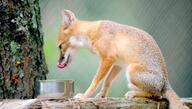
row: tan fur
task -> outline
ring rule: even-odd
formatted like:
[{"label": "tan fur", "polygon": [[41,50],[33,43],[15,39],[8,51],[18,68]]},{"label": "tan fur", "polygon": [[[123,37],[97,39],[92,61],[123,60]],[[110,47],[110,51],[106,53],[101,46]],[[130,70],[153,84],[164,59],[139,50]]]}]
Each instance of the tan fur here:
[{"label": "tan fur", "polygon": [[[183,109],[185,108],[181,102],[179,98],[170,87],[168,80],[167,74],[167,70],[165,62],[161,52],[158,46],[152,37],[147,33],[137,28],[125,25],[120,24],[110,21],[86,21],[78,20],[71,11],[66,10],[64,13],[65,17],[69,17],[69,19],[63,19],[63,23],[61,26],[58,38],[58,42],[57,45],[61,47],[61,51],[60,55],[64,55],[67,48],[74,48],[76,49],[80,47],[70,44],[69,40],[72,36],[75,37],[82,37],[87,38],[89,42],[92,50],[96,51],[96,52],[100,59],[100,64],[95,76],[91,84],[84,94],[78,94],[75,96],[79,98],[83,98],[90,97],[95,91],[97,86],[102,79],[108,74],[108,75],[99,94],[98,93],[97,97],[105,97],[108,90],[111,82],[116,76],[119,72],[124,66],[117,62],[121,61],[127,66],[127,72],[129,85],[132,91],[133,92],[127,93],[134,97],[149,97],[153,96],[161,98],[164,95],[168,96],[171,104],[170,107],[172,108],[174,104],[174,109]],[[177,101],[177,104],[173,103]],[[172,98],[176,98],[175,100]]]},{"label": "tan fur", "polygon": [[113,66],[111,70],[107,76],[107,77],[104,82],[103,85],[102,89],[101,90],[96,96],[97,97],[101,98],[106,96],[107,93],[109,88],[112,81],[117,75],[120,71],[121,69],[121,67],[116,65],[114,66]]},{"label": "tan fur", "polygon": [[147,98],[154,98],[152,97],[156,98],[160,98],[157,96],[154,97],[154,95],[150,93],[143,91],[128,91],[125,96],[129,97],[130,98],[138,97]]}]

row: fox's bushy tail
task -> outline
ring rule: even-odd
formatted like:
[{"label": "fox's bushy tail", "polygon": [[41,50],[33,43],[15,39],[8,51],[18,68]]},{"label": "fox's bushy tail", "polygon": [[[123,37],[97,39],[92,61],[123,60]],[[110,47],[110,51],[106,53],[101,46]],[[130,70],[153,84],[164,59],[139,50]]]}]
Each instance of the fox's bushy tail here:
[{"label": "fox's bushy tail", "polygon": [[190,109],[188,107],[184,105],[180,99],[180,98],[175,92],[172,88],[170,84],[168,83],[165,91],[165,95],[169,101],[169,109]]}]

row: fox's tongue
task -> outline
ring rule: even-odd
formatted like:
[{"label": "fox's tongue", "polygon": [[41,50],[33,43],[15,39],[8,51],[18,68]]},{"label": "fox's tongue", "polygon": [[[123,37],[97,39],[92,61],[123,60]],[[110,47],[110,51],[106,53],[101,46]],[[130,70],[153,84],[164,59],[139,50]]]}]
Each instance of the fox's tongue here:
[{"label": "fox's tongue", "polygon": [[65,63],[59,63],[58,61],[57,66],[59,68],[65,68],[67,66],[67,62]]},{"label": "fox's tongue", "polygon": [[68,58],[67,61],[61,60],[63,61],[58,61],[57,66],[59,68],[65,68],[68,64]]},{"label": "fox's tongue", "polygon": [[64,59],[58,60],[57,67],[60,68],[66,68],[64,67],[68,66],[69,60],[69,54],[66,59],[65,61]]}]

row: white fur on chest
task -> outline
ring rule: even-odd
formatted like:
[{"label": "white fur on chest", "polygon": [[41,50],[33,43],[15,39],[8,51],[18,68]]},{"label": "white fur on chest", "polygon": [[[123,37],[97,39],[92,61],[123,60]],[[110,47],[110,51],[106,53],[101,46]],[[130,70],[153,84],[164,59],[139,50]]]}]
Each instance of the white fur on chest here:
[{"label": "white fur on chest", "polygon": [[77,47],[82,47],[87,48],[93,52],[96,53],[97,52],[91,44],[90,40],[86,37],[84,36],[71,36],[69,40],[70,44]]},{"label": "white fur on chest", "polygon": [[79,37],[73,36],[71,36],[69,40],[70,44],[74,46],[83,47],[87,47],[85,48],[90,47],[90,43],[89,43],[88,39],[83,36],[77,36]]}]

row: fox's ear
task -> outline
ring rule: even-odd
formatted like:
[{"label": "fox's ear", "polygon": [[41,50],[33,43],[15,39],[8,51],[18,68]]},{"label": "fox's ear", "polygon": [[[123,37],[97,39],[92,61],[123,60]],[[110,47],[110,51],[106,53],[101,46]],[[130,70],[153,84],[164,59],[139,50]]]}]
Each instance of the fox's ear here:
[{"label": "fox's ear", "polygon": [[75,17],[74,13],[69,10],[63,10],[62,13],[62,24],[65,26],[65,30],[67,28],[77,20],[76,15]]}]

